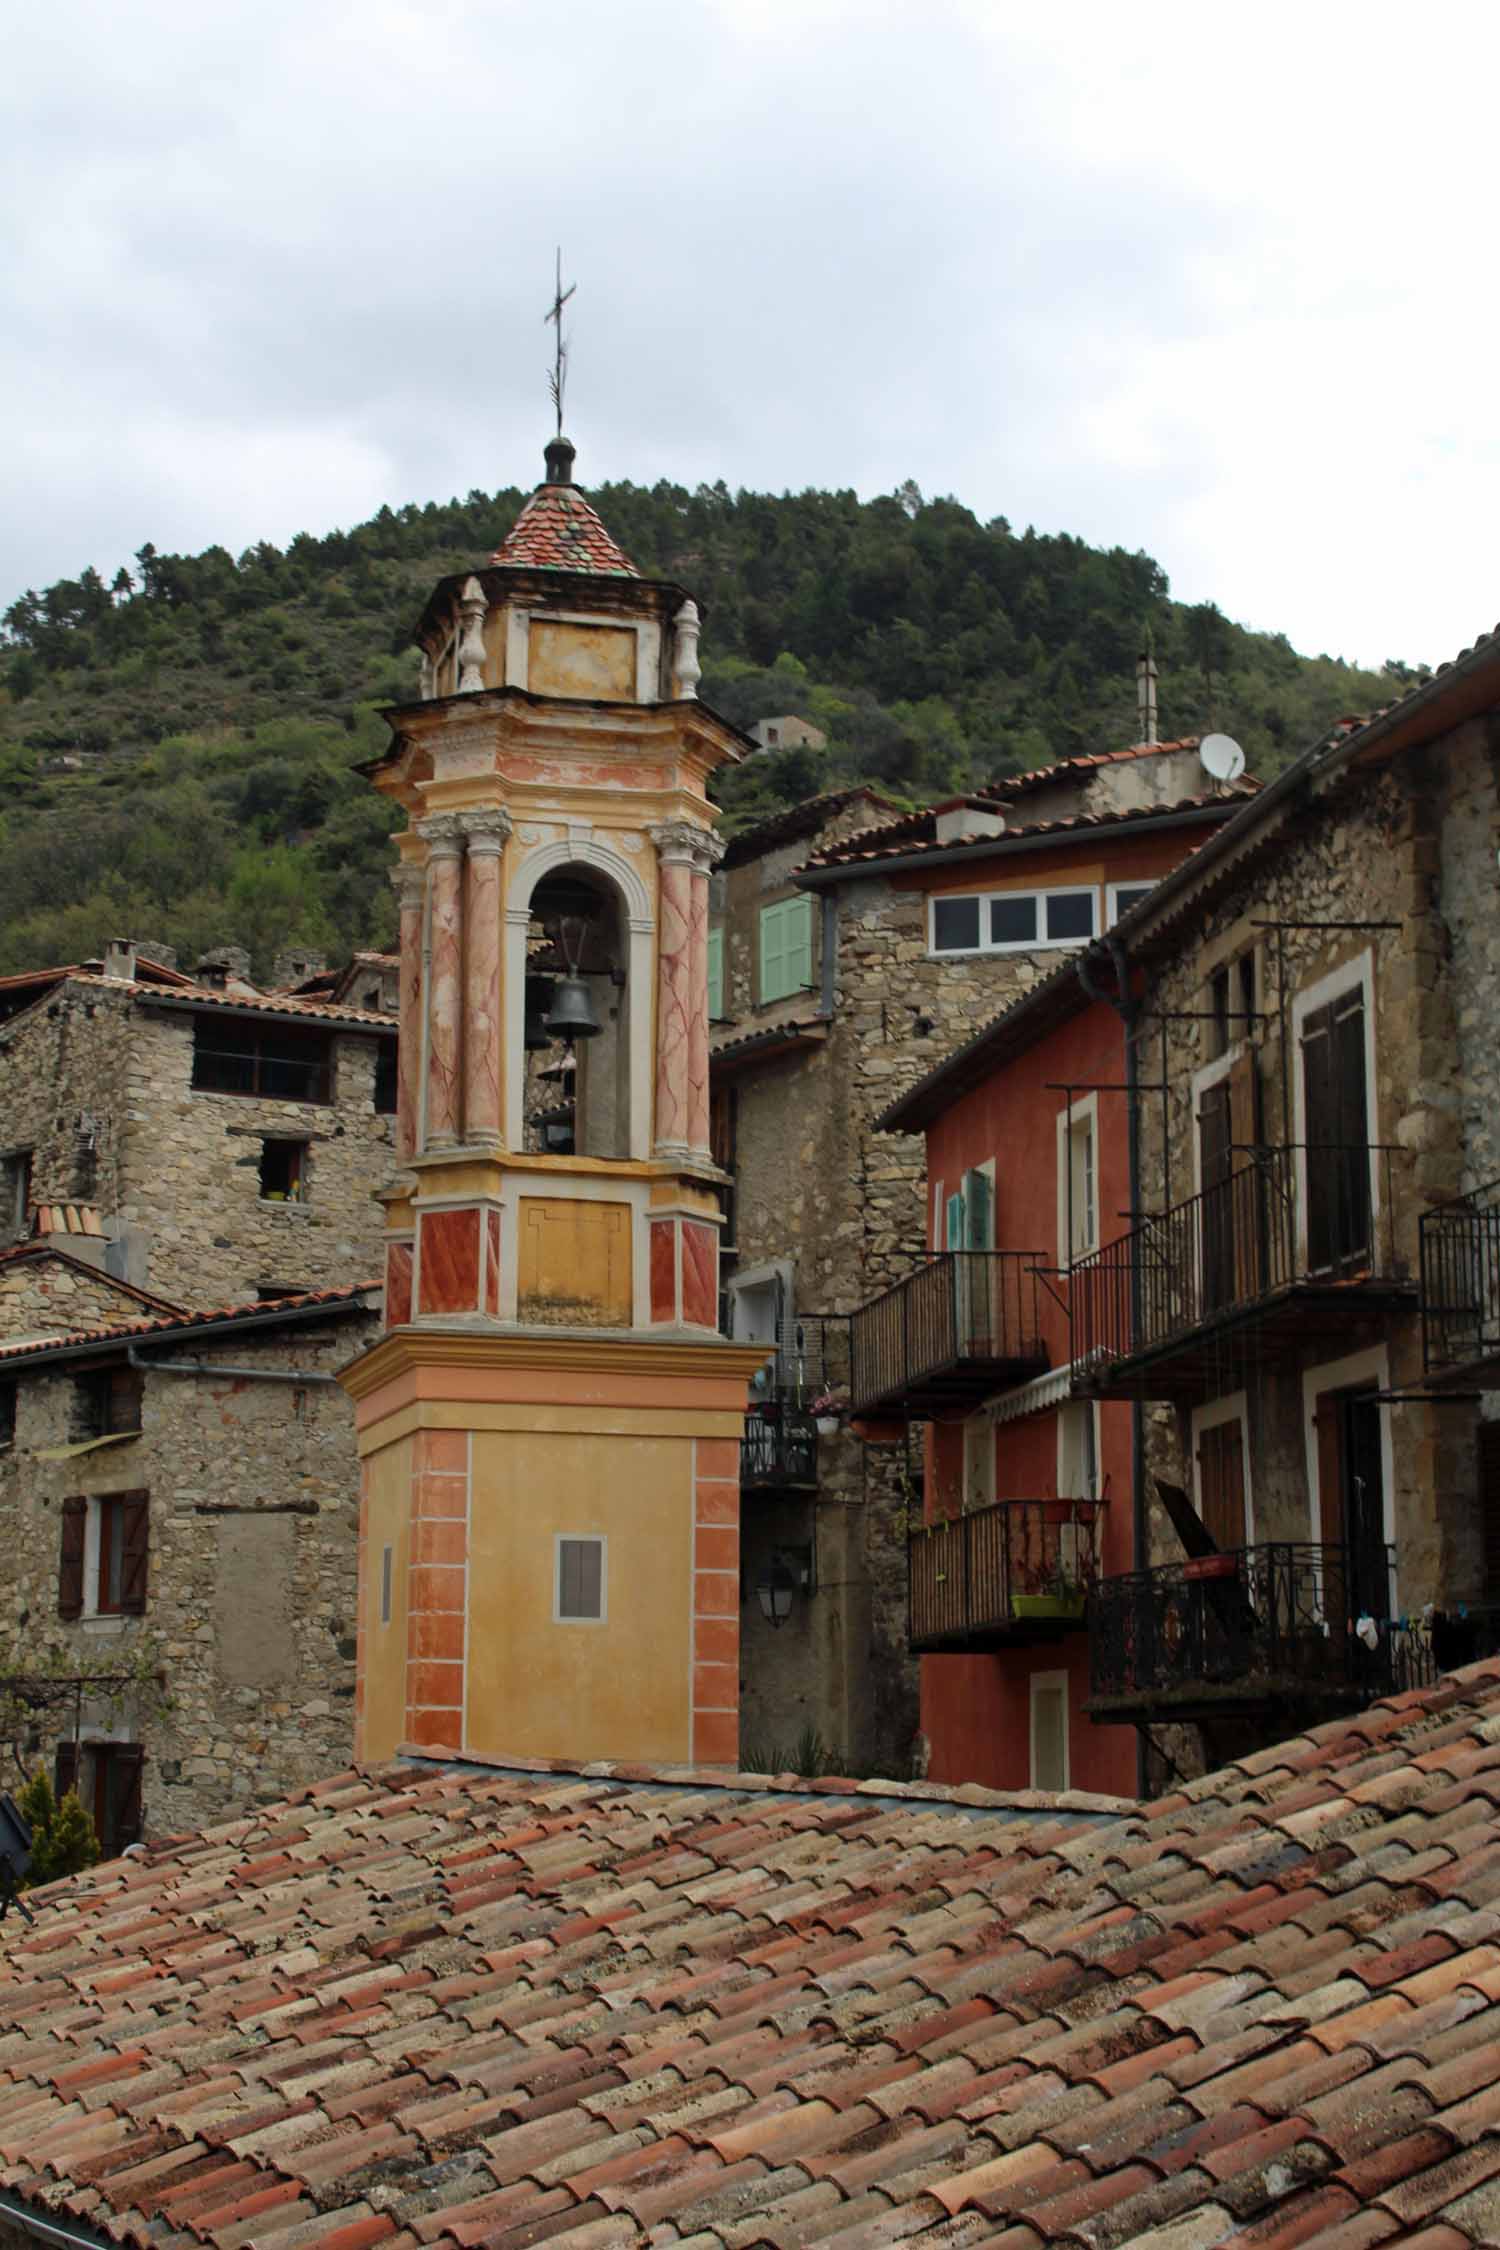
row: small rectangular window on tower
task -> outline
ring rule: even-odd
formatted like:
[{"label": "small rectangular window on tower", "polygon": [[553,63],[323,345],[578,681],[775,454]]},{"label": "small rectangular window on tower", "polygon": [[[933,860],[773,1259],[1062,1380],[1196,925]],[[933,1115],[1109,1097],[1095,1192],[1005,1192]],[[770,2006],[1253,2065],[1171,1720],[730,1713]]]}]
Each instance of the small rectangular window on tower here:
[{"label": "small rectangular window on tower", "polygon": [[259,1174],[260,1195],[262,1199],[283,1202],[303,1202],[306,1198],[307,1172],[305,1143],[299,1140],[267,1139],[262,1141]]},{"label": "small rectangular window on tower", "polygon": [[606,1541],[603,1537],[555,1536],[555,1579],[554,1620],[558,1622],[604,1622],[606,1618]]}]

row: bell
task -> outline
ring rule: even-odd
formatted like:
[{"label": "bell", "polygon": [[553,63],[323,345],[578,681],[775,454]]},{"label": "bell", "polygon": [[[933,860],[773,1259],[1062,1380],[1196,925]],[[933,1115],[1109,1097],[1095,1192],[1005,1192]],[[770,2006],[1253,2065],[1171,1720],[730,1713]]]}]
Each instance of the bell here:
[{"label": "bell", "polygon": [[551,1006],[545,1021],[545,1029],[552,1038],[562,1038],[570,1044],[576,1039],[592,1037],[602,1029],[593,1012],[587,984],[581,976],[569,974],[558,979],[553,990]]},{"label": "bell", "polygon": [[553,1042],[547,1025],[546,1012],[553,996],[553,981],[548,977],[528,974],[525,981],[525,1010],[523,1044],[527,1052],[544,1052]]}]

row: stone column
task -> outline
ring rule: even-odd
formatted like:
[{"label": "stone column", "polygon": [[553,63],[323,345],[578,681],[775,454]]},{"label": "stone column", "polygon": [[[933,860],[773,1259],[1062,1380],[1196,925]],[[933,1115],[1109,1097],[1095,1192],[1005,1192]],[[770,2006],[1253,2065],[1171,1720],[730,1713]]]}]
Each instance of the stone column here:
[{"label": "stone column", "polygon": [[417,822],[417,830],[429,847],[429,927],[426,984],[427,1038],[424,1149],[458,1146],[461,1109],[462,1049],[462,859],[464,844],[462,815],[440,812]]},{"label": "stone column", "polygon": [[422,1040],[422,929],[426,876],[424,868],[406,860],[392,870],[390,879],[399,899],[399,1014],[396,1152],[399,1162],[409,1159],[416,1151]]},{"label": "stone column", "polygon": [[672,820],[648,831],[658,852],[660,901],[657,922],[657,1002],[654,1148],[656,1157],[674,1161],[687,1155],[689,1144],[689,1090],[694,1002],[691,926],[694,854],[700,831],[690,822]]},{"label": "stone column", "polygon": [[468,811],[461,816],[467,841],[464,906],[464,1137],[466,1145],[502,1147],[501,855],[511,831],[511,819],[502,808]]},{"label": "stone column", "polygon": [[697,831],[691,878],[689,987],[692,998],[689,1018],[687,1135],[690,1151],[707,1162],[710,1156],[710,1098],[708,982],[709,888],[711,871],[723,854],[724,845],[709,831]]}]

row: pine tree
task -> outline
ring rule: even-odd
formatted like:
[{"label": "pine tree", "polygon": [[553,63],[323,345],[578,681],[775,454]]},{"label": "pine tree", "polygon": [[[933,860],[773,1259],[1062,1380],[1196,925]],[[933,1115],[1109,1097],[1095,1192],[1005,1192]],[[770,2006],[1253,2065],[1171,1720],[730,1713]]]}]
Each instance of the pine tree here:
[{"label": "pine tree", "polygon": [[19,1809],[32,1831],[31,1865],[23,1887],[39,1886],[93,1865],[100,1858],[100,1846],[90,1817],[75,1789],[69,1789],[59,1802],[45,1768],[39,1768],[18,1799]]}]

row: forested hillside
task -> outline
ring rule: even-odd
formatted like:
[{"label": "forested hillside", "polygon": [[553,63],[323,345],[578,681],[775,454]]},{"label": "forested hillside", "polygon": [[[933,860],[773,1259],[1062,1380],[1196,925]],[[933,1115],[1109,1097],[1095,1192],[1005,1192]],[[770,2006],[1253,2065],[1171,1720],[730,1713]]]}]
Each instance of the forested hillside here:
[{"label": "forested hillside", "polygon": [[[434,578],[482,560],[511,524],[524,495],[511,491],[381,513],[356,529],[228,554],[160,555],[149,545],[110,583],[91,569],[12,605],[0,641],[0,971],[93,953],[111,932],[170,941],[186,955],[227,939],[248,945],[263,972],[278,945],[317,942],[334,951],[391,937],[386,808],[352,768],[387,739],[377,706],[416,693],[409,629]],[[1236,734],[1263,776],[1311,742],[1333,718],[1389,698],[1406,667],[1372,675],[1230,624],[1213,605],[1176,605],[1151,557],[979,521],[954,499],[926,502],[914,488],[863,504],[850,492],[784,496],[620,484],[593,493],[603,518],[643,571],[689,585],[705,612],[703,696],[737,721],[799,711],[829,734],[828,750],[759,755],[724,782],[729,826],[850,777],[876,778],[895,795],[917,801],[1065,754],[1125,744],[1135,736],[1135,659],[1148,629],[1158,658],[1163,734],[1220,726]]]}]

